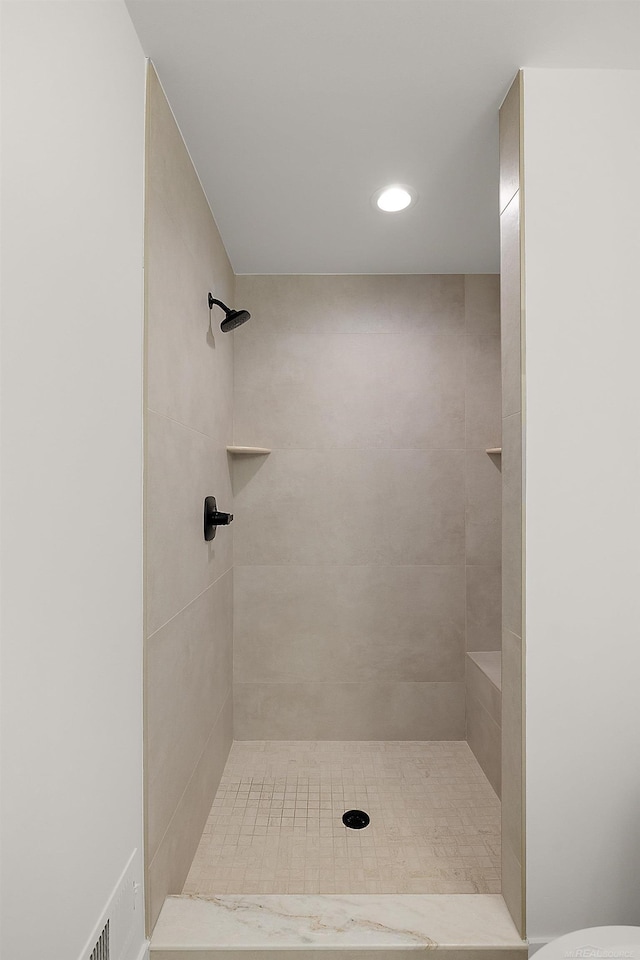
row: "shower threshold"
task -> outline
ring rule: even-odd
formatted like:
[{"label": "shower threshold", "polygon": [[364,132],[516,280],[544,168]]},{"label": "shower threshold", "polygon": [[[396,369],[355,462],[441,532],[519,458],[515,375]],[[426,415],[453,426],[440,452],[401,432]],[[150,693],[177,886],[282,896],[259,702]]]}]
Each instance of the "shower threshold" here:
[{"label": "shower threshold", "polygon": [[519,937],[502,897],[497,894],[457,894],[321,895],[228,895],[209,898],[194,896],[174,896],[166,899],[153,935],[151,951],[151,960],[230,960],[240,953],[252,960],[270,960],[286,950],[288,960],[309,960],[321,951],[331,951],[345,960],[362,960],[373,951],[380,960],[395,960],[417,949],[446,954],[448,960],[470,960],[481,956],[487,960],[527,960],[527,946]]}]

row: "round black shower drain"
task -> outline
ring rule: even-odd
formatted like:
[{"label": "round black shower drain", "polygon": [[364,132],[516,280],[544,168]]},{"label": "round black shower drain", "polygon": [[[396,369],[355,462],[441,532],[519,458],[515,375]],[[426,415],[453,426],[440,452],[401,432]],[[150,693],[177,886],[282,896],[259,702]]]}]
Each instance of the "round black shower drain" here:
[{"label": "round black shower drain", "polygon": [[345,812],[342,818],[342,821],[347,828],[359,830],[365,828],[370,822],[370,818],[366,812],[359,810],[350,810]]}]

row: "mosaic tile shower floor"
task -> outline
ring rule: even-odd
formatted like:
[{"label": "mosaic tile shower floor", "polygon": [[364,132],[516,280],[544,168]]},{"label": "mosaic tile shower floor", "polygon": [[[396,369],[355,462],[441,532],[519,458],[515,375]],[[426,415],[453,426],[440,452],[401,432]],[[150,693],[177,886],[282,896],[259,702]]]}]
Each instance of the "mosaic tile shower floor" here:
[{"label": "mosaic tile shower floor", "polygon": [[[208,897],[226,894],[409,893],[500,893],[500,803],[465,741],[407,742],[248,741],[234,743],[183,892]],[[341,814],[352,808],[366,810],[372,821],[362,831],[345,828]]]}]

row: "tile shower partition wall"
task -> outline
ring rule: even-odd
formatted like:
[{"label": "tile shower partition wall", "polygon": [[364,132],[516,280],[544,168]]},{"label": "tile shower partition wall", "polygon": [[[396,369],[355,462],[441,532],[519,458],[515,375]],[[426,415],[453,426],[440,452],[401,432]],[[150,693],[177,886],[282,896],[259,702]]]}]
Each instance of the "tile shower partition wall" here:
[{"label": "tile shower partition wall", "polygon": [[180,892],[204,826],[232,740],[232,528],[226,529],[210,544],[203,540],[202,512],[205,495],[215,494],[223,510],[231,509],[231,490],[226,448],[231,439],[232,369],[232,337],[221,333],[217,323],[209,331],[208,290],[227,302],[234,302],[234,277],[201,186],[153,68],[149,69],[147,104],[146,239],[146,328],[147,332],[145,520],[146,524],[145,737],[146,839],[148,922],[153,926],[166,894]]},{"label": "tile shower partition wall", "polygon": [[523,476],[524,381],[522,332],[525,323],[522,307],[521,193],[522,76],[518,73],[500,109],[500,203],[502,302],[501,306],[502,336],[503,495],[503,552],[502,726],[502,893],[518,930],[525,936],[525,907],[523,878],[525,859],[524,839],[523,658],[525,635],[523,619],[523,521],[522,510]]},{"label": "tile shower partition wall", "polygon": [[393,276],[238,276],[238,299],[253,312],[253,320],[235,335],[234,443],[272,447],[270,456],[237,459],[233,465],[236,509],[234,585],[235,595],[234,678],[236,739],[461,739],[465,737],[465,651],[500,648],[500,472],[484,449],[500,444],[499,284],[497,276]]}]

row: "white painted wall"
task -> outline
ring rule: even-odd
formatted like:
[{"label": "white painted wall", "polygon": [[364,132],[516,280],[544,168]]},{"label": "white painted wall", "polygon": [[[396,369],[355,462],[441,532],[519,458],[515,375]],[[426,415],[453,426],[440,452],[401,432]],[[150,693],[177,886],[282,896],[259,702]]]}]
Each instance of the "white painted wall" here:
[{"label": "white painted wall", "polygon": [[640,924],[640,719],[640,371],[640,71],[524,70],[524,171],[526,295],[526,409],[527,865],[528,935],[536,942],[579,928],[604,924]]},{"label": "white painted wall", "polygon": [[[142,845],[142,318],[144,57],[123,2],[3,2],[2,361],[2,726],[3,742],[2,957],[8,960],[77,960],[128,860]],[[140,896],[129,960],[143,949],[142,900]]]}]

